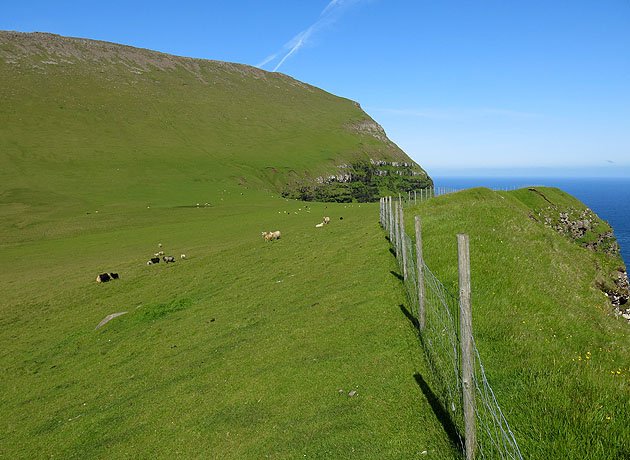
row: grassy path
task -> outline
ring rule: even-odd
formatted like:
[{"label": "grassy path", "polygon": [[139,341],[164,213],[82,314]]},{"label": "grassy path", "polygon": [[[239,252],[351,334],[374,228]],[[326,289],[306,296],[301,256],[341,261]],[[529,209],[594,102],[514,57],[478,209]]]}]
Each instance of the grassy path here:
[{"label": "grassy path", "polygon": [[[458,458],[430,404],[431,391],[417,383],[429,379],[416,334],[399,306],[406,303],[396,273],[397,267],[378,223],[378,205],[313,205],[309,214],[302,203],[277,200],[206,208],[152,209],[152,219],[131,208],[120,207],[100,214],[101,223],[79,225],[69,218],[67,229],[56,224],[54,238],[32,242],[20,241],[3,249],[1,289],[4,295],[0,312],[1,365],[5,376],[0,384],[0,402],[4,414],[0,428],[0,458],[215,458],[219,459],[268,458],[417,458],[425,449],[431,458]],[[169,254],[186,253],[189,260],[147,267],[145,263],[160,241]],[[121,280],[100,286],[93,282],[97,273],[107,270],[120,272]],[[280,229],[284,236],[278,241],[264,244],[259,232]],[[95,332],[94,327],[106,314],[129,311]],[[322,229],[313,227],[326,214],[333,221]],[[110,227],[107,219],[125,224]]]}]

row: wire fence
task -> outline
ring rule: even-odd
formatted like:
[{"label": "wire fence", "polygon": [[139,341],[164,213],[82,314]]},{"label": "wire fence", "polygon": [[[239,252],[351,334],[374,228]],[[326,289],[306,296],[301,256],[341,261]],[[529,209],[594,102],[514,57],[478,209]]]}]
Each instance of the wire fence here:
[{"label": "wire fence", "polygon": [[453,193],[459,190],[454,188],[448,187],[430,187],[430,188],[415,190],[408,191],[404,193],[398,195],[399,202],[403,203],[405,207],[409,207],[415,205],[419,202],[425,201],[431,198],[450,193]]},{"label": "wire fence", "polygon": [[[403,203],[387,197],[381,199],[380,222],[389,235],[403,278],[411,312],[418,327],[422,344],[431,368],[436,393],[456,432],[462,449],[468,460],[475,458],[523,460],[514,436],[489,384],[474,339],[471,326],[463,327],[460,297],[450,292],[428,267],[422,256],[420,227],[416,221],[416,239],[421,243],[417,246],[404,229]],[[465,394],[467,386],[471,388],[470,393],[473,399],[473,405],[469,412],[474,420],[466,419]],[[472,351],[465,357],[461,347],[463,333],[470,341]],[[467,365],[472,371],[472,386],[463,370]]]},{"label": "wire fence", "polygon": [[[403,206],[408,207],[413,206],[420,202],[422,202],[435,197],[460,191],[461,189],[452,187],[438,186],[434,186],[426,189],[413,190],[398,194],[398,201],[403,204]],[[525,184],[518,185],[508,185],[487,187],[494,191],[514,191],[522,188],[537,187],[541,187],[544,185],[536,185],[528,184],[530,185]]]}]

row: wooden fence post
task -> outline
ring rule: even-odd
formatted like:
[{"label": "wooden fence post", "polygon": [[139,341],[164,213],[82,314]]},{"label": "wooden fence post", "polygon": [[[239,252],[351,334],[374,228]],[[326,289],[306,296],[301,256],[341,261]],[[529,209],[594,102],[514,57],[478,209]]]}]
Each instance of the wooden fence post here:
[{"label": "wooden fence post", "polygon": [[419,330],[423,331],[425,327],[426,316],[425,301],[425,291],[424,280],[423,263],[422,242],[421,219],[420,215],[415,217],[416,254],[417,273],[418,293],[418,312]]},{"label": "wooden fence post", "polygon": [[399,233],[399,214],[398,210],[400,206],[400,202],[395,202],[394,213],[394,243],[397,259],[399,256],[399,240],[400,242]]},{"label": "wooden fence post", "polygon": [[389,201],[388,208],[388,214],[389,230],[390,242],[393,242],[393,220],[392,203],[392,199],[391,194],[388,198],[388,203]]},{"label": "wooden fence post", "polygon": [[457,234],[458,252],[459,282],[459,298],[460,326],[461,377],[463,396],[463,406],[465,430],[465,454],[466,460],[473,460],[476,453],[476,429],[475,400],[473,376],[474,351],[472,341],[471,283],[469,244],[469,236],[465,234]]},{"label": "wooden fence post", "polygon": [[382,196],[379,200],[379,221],[382,226],[383,223],[383,200]]},{"label": "wooden fence post", "polygon": [[414,205],[417,205],[417,190],[414,190]]},{"label": "wooden fence post", "polygon": [[389,228],[388,227],[388,218],[387,201],[387,197],[383,197],[383,224],[385,229]]},{"label": "wooden fence post", "polygon": [[401,241],[400,239],[402,256],[403,274],[403,278],[406,282],[408,278],[407,267],[407,253],[405,233],[404,220],[404,211],[402,205],[399,209],[400,216],[399,220]]}]

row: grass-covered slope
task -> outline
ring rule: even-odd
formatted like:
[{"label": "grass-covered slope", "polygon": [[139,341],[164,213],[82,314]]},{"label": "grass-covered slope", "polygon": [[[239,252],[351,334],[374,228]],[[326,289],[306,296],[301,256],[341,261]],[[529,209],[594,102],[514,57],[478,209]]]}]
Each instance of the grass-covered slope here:
[{"label": "grass-covered slope", "polygon": [[413,235],[412,214],[422,215],[424,256],[430,268],[457,293],[457,262],[456,233],[469,233],[472,274],[473,330],[489,381],[518,441],[525,459],[630,459],[630,433],[627,423],[630,418],[630,328],[625,319],[615,317],[614,309],[600,287],[603,280],[614,279],[623,262],[620,258],[585,248],[534,218],[540,208],[554,205],[562,208],[585,209],[584,204],[556,189],[537,188],[552,204],[534,192],[526,189],[510,192],[493,192],[487,189],[473,189],[432,199],[407,212],[407,232]]},{"label": "grass-covered slope", "polygon": [[[405,188],[413,178],[415,188],[432,183],[424,171],[387,138],[383,130],[355,103],[280,74],[268,72],[246,65],[181,57],[116,44],[38,33],[0,32],[0,175],[3,185],[0,203],[40,203],[101,204],[132,201],[186,205],[204,195],[206,200],[214,198],[214,184],[240,185],[294,194],[301,185],[321,189],[318,198],[335,198],[327,195],[328,177],[363,170],[372,160],[410,164],[400,168],[406,176],[392,175]],[[372,195],[391,185],[394,190],[399,184],[372,182]]]},{"label": "grass-covered slope", "polygon": [[[377,222],[377,205],[308,204],[278,199],[271,200],[249,192],[224,193],[215,207],[104,208],[97,214],[83,215],[84,221],[70,217],[31,234],[32,240],[4,244],[0,261],[0,340],[2,344],[0,391],[0,459],[58,458],[71,459],[164,458],[256,459],[260,458],[413,459],[426,450],[435,458],[458,458],[413,374],[423,372],[422,353],[406,318],[399,312],[403,297],[397,278],[389,272],[397,267]],[[145,264],[160,242],[168,255],[187,254],[187,260],[149,266]],[[97,273],[117,271],[121,279],[100,285],[94,281]],[[282,239],[265,244],[259,232],[281,230]],[[96,325],[109,314],[127,312],[95,331]],[[325,214],[333,220],[326,227],[314,228]]]}]

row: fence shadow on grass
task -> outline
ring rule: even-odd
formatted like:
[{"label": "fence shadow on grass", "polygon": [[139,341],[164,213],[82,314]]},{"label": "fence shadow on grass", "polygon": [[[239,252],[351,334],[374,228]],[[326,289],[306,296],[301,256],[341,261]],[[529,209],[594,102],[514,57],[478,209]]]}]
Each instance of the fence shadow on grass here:
[{"label": "fence shadow on grass", "polygon": [[424,379],[420,374],[417,373],[413,375],[416,382],[425,396],[439,422],[442,424],[444,430],[447,435],[452,446],[455,450],[459,451],[460,445],[460,436],[454,423],[448,412],[444,408],[439,399],[431,389]]},{"label": "fence shadow on grass", "polygon": [[391,274],[395,277],[402,282],[404,282],[404,276],[399,273],[396,272],[392,270],[391,269],[390,274]]},{"label": "fence shadow on grass", "polygon": [[413,325],[416,331],[419,329],[419,322],[417,318],[402,304],[400,304],[399,307],[403,313],[407,318]]}]

